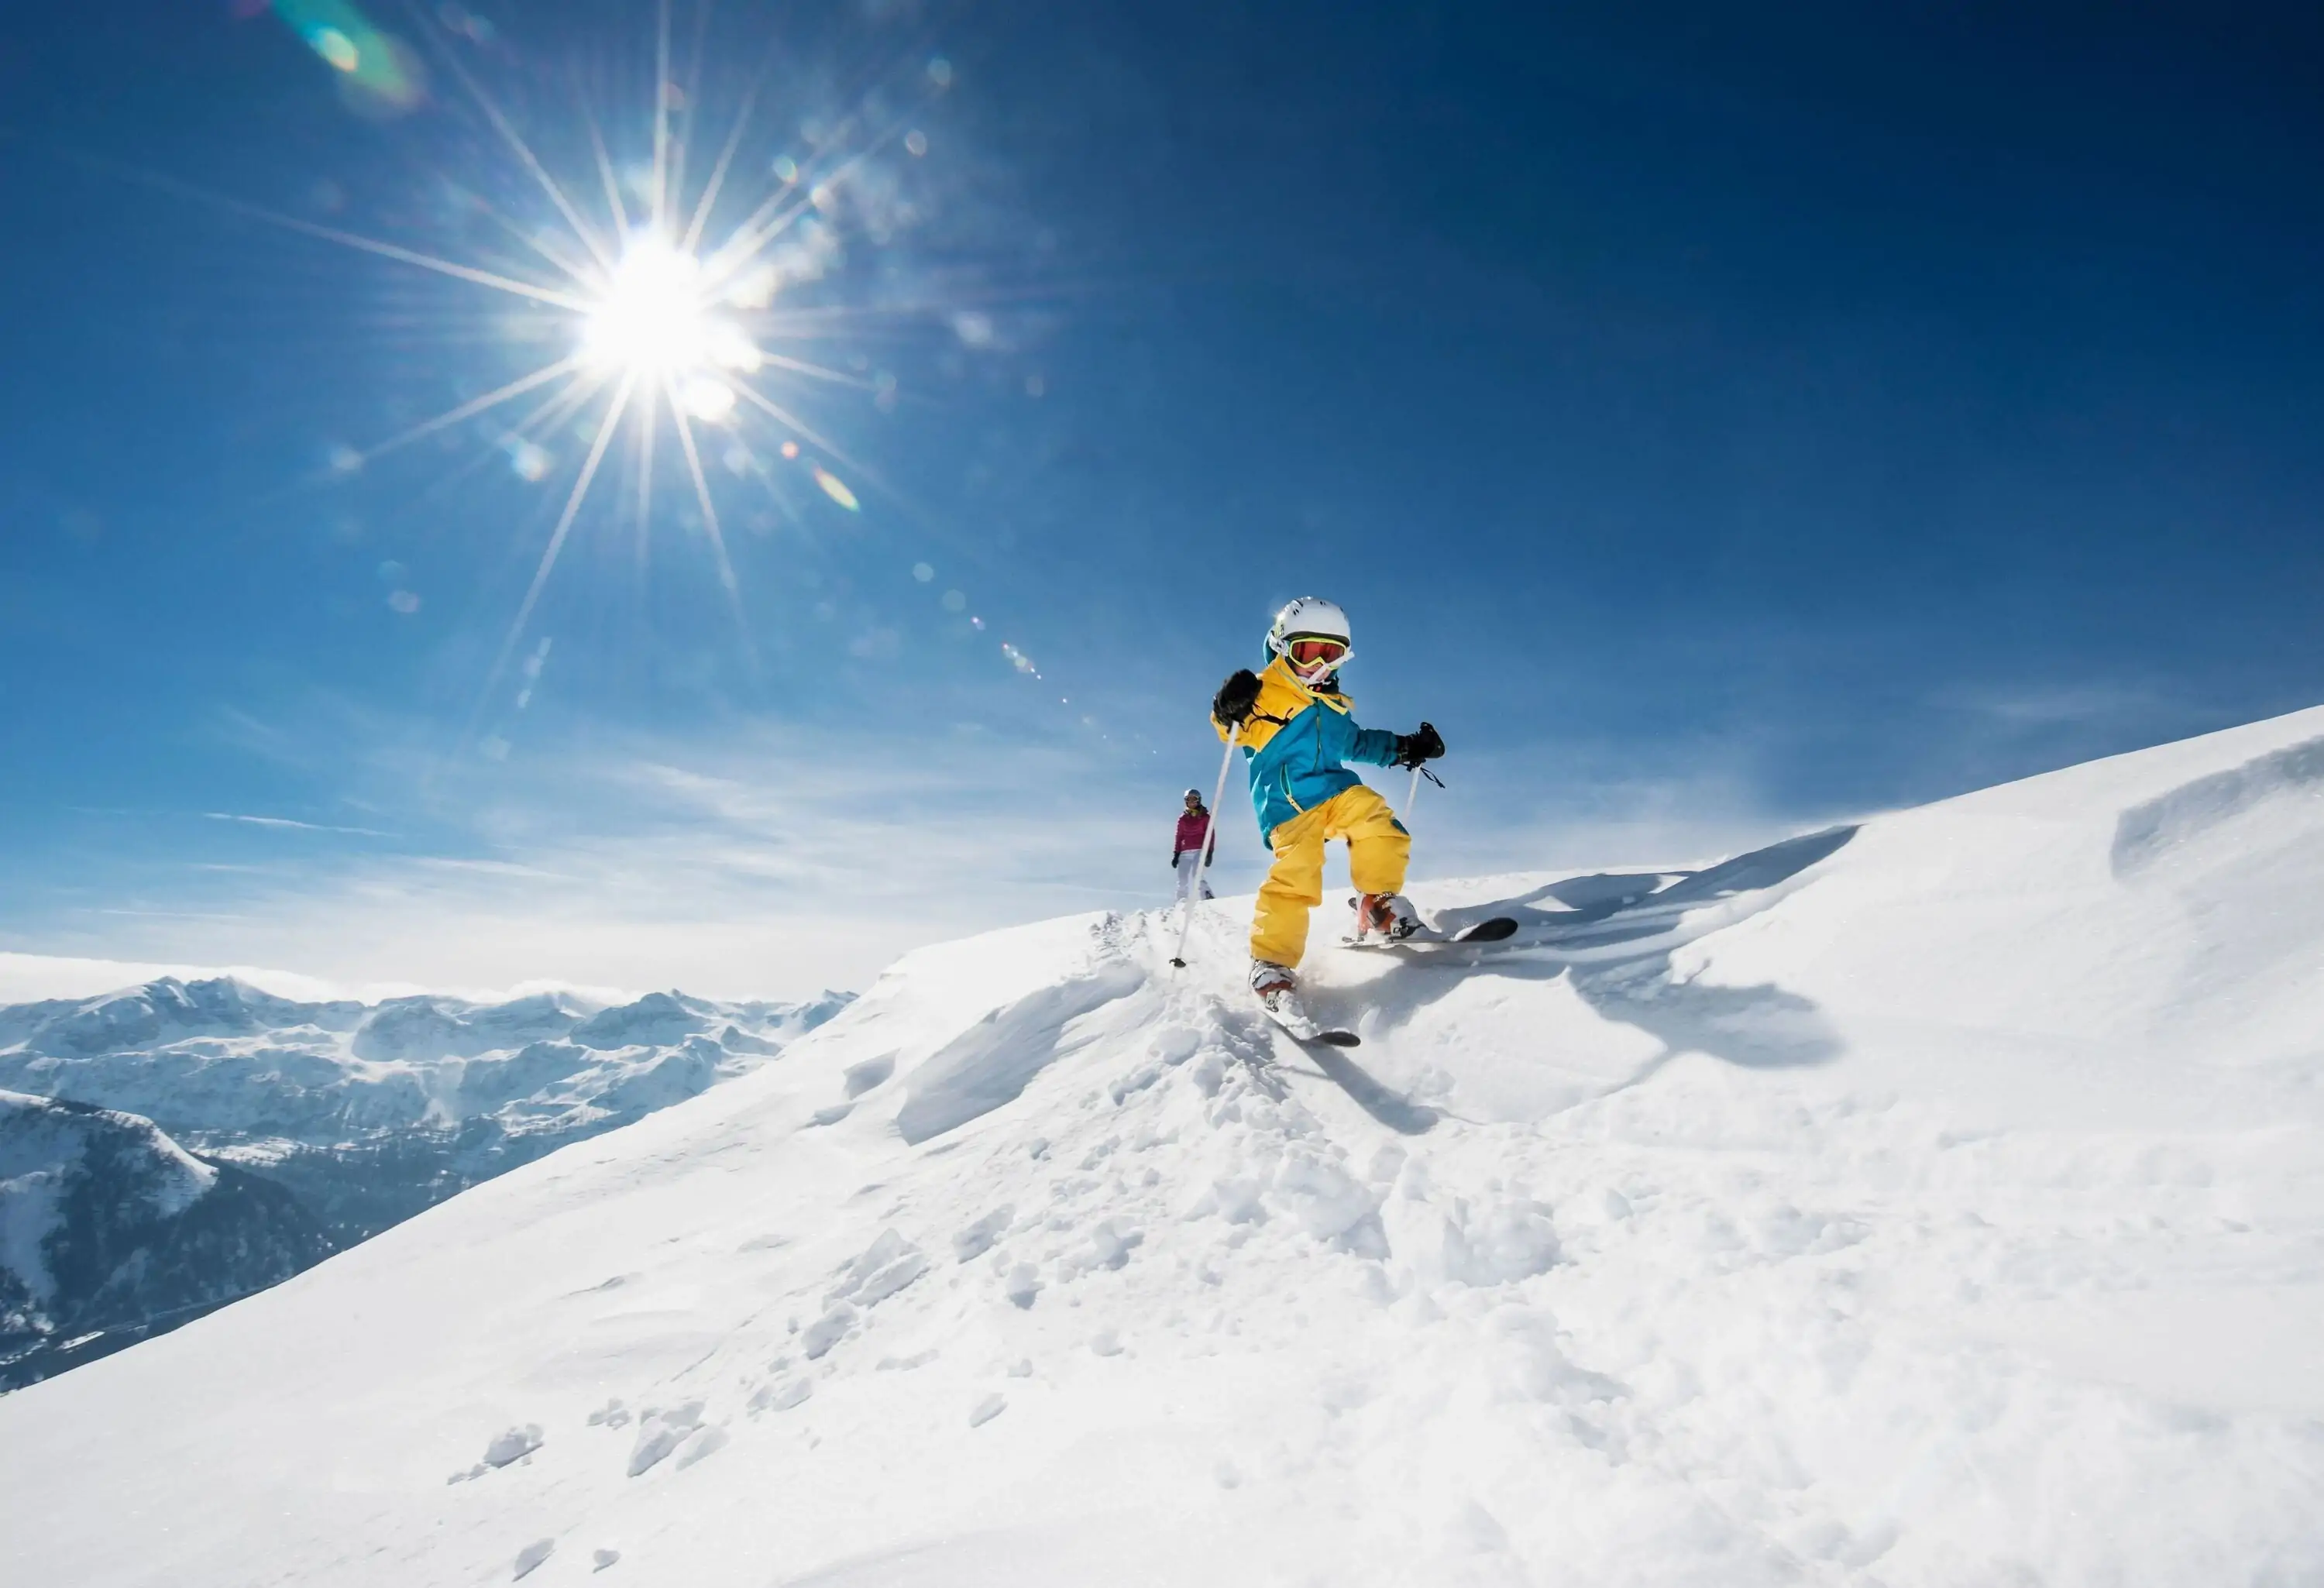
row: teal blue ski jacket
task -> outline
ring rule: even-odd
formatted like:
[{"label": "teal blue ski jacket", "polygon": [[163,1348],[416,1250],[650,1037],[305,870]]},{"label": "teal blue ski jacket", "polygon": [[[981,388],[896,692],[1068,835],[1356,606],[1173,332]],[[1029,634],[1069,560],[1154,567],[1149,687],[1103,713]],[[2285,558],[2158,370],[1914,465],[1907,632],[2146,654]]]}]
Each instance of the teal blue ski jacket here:
[{"label": "teal blue ski jacket", "polygon": [[[1241,740],[1259,826],[1271,847],[1271,833],[1279,825],[1361,782],[1343,763],[1349,762],[1386,766],[1396,762],[1397,735],[1387,730],[1361,728],[1353,719],[1349,697],[1332,689],[1311,689],[1301,683],[1279,656],[1259,674],[1260,692],[1253,716],[1244,727]],[[1229,730],[1217,727],[1222,739]]]}]

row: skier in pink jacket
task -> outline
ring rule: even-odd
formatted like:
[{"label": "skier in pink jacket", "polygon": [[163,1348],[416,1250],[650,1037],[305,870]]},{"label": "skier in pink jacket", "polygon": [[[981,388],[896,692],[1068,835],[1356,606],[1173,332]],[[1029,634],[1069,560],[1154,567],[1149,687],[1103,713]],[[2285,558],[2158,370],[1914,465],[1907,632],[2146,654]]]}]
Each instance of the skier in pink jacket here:
[{"label": "skier in pink jacket", "polygon": [[[1184,902],[1199,866],[1205,868],[1212,863],[1202,858],[1206,838],[1214,862],[1215,839],[1211,813],[1205,808],[1200,789],[1188,789],[1184,796],[1184,808],[1176,824],[1171,864],[1176,878],[1176,899]],[[1201,897],[1207,900],[1214,896],[1206,877],[1203,882]]]}]

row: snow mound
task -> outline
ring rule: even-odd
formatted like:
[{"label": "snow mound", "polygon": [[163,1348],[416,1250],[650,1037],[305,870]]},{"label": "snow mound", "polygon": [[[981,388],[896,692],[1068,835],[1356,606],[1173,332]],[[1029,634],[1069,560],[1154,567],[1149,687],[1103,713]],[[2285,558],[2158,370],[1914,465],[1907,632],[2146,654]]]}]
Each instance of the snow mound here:
[{"label": "snow mound", "polygon": [[1254,1014],[1241,988],[1240,900],[1204,912],[1185,974],[1167,968],[1176,920],[1157,915],[1059,920],[915,953],[775,1066],[513,1172],[201,1324],[0,1401],[10,1580],[98,1584],[577,1581],[597,1570],[686,1584],[1274,1583],[2301,1583],[2324,1577],[2324,710],[2109,761],[1782,844],[1708,870],[1501,876],[1416,890],[1448,921],[1517,915],[1509,946],[1427,956],[1338,952],[1327,915],[1308,966],[1310,1002],[1365,1045],[1304,1052]]}]

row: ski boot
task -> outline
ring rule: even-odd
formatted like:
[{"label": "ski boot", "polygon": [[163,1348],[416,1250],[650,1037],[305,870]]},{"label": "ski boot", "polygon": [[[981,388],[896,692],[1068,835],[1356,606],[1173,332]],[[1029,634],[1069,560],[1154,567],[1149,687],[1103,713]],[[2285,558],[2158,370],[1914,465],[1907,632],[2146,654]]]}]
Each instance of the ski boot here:
[{"label": "ski boot", "polygon": [[1278,1019],[1304,1020],[1304,1012],[1297,999],[1296,973],[1289,967],[1254,957],[1250,965],[1250,986],[1269,1013]]},{"label": "ski boot", "polygon": [[1321,1029],[1306,1011],[1297,997],[1295,971],[1277,963],[1253,958],[1250,983],[1267,1016],[1301,1043],[1323,1043],[1334,1047],[1355,1047],[1360,1039],[1351,1031]]},{"label": "ski boot", "polygon": [[1403,895],[1395,893],[1364,893],[1353,901],[1356,913],[1354,943],[1364,944],[1403,942],[1421,931],[1423,924],[1415,908]]}]

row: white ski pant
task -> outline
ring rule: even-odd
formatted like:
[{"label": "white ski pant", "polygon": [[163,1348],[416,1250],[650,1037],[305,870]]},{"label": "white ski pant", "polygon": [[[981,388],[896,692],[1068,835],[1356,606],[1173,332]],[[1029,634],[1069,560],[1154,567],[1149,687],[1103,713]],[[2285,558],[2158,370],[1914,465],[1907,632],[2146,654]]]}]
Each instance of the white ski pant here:
[{"label": "white ski pant", "polygon": [[[1176,856],[1176,900],[1184,902],[1193,883],[1201,857],[1200,850],[1179,851]],[[1207,900],[1214,896],[1206,875],[1203,882],[1201,897]]]}]

